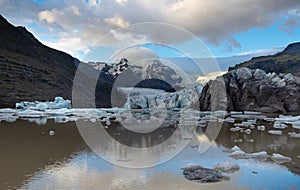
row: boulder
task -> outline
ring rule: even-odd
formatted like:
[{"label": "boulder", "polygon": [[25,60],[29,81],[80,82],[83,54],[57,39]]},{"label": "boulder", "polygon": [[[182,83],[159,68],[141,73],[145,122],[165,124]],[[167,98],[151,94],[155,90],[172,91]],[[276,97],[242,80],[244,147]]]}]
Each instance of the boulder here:
[{"label": "boulder", "polygon": [[[199,101],[201,111],[211,111],[212,106],[218,99],[212,99],[212,92],[215,94],[226,94],[227,97],[225,109],[228,111],[255,111],[273,113],[300,112],[300,78],[289,73],[285,74],[267,73],[260,69],[252,70],[244,67],[237,70],[232,70],[222,76],[224,83],[225,89],[220,90],[216,90],[214,86],[215,81],[211,81],[204,86]],[[224,103],[224,98],[218,101]]]},{"label": "boulder", "polygon": [[198,183],[203,183],[220,182],[224,178],[221,172],[217,171],[217,170],[205,168],[200,166],[191,166],[189,167],[181,169],[183,170],[183,175],[184,175],[186,179],[193,181],[200,182]]}]

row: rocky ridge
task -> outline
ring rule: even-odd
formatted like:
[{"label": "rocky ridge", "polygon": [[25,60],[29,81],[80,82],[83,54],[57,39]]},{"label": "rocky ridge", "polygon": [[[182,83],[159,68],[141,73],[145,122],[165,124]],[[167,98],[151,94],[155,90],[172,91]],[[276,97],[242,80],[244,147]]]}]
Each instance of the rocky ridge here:
[{"label": "rocky ridge", "polygon": [[222,83],[225,87],[227,99],[227,105],[226,107],[228,111],[255,111],[273,113],[300,112],[300,78],[289,73],[285,74],[267,73],[263,70],[259,69],[252,69],[245,67],[243,67],[236,70],[232,70],[222,76],[218,77],[215,81],[210,81],[202,90],[200,100],[200,110],[211,110],[211,104],[210,100],[211,92],[210,94],[212,84],[217,81]]}]

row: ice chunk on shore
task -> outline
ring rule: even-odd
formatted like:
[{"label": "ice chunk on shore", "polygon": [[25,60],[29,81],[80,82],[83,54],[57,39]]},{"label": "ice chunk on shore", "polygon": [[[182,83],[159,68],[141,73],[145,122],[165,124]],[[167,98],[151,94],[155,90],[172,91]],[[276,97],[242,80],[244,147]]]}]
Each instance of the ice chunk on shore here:
[{"label": "ice chunk on shore", "polygon": [[220,164],[219,164],[215,166],[214,167],[213,169],[226,173],[233,173],[239,170],[240,169],[239,165],[236,164],[228,161],[225,162]]},{"label": "ice chunk on shore", "polygon": [[289,162],[293,159],[292,158],[284,156],[280,154],[273,153],[273,156],[272,154],[271,158],[275,163],[279,163],[280,164],[285,162]]}]

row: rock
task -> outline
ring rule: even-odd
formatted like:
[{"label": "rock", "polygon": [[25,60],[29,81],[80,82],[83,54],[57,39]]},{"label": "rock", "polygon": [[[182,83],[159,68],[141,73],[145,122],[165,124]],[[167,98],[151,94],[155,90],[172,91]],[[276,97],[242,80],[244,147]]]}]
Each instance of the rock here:
[{"label": "rock", "polygon": [[223,78],[225,89],[218,90],[218,93],[227,97],[227,98],[222,101],[217,99],[212,99],[214,93],[211,93],[217,89],[213,85],[216,81],[210,81],[204,86],[199,99],[200,111],[211,111],[212,105],[219,101],[226,105],[224,106],[227,111],[249,111],[271,113],[300,112],[300,83],[296,83],[300,78],[290,74],[282,75],[274,73],[269,73],[265,75],[263,70],[258,69],[254,70],[244,67],[237,70],[232,70],[222,76]]},{"label": "rock", "polygon": [[262,79],[266,78],[266,72],[265,71],[260,69],[256,69],[253,75],[255,79]]},{"label": "rock", "polygon": [[253,77],[252,75],[252,71],[248,68],[246,67],[244,67],[237,70],[237,79],[239,80],[244,79],[242,80],[247,80]]},{"label": "rock", "polygon": [[200,166],[189,166],[191,167],[183,168],[182,167],[183,173],[183,174],[187,180],[195,181],[201,183],[205,183],[218,182],[222,181],[222,180],[224,177],[221,172],[217,171],[217,170],[205,168]]}]

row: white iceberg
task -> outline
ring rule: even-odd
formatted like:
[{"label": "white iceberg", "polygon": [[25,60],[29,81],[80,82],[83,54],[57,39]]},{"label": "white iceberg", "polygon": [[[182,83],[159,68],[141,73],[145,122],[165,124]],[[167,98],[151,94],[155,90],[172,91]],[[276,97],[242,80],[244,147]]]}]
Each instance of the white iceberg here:
[{"label": "white iceberg", "polygon": [[269,134],[278,135],[282,135],[282,131],[280,130],[269,130],[268,132]]},{"label": "white iceberg", "polygon": [[13,113],[16,113],[17,111],[17,110],[9,108],[2,108],[4,109],[0,109],[0,114],[4,114],[11,113],[9,114]]},{"label": "white iceberg", "polygon": [[266,160],[268,156],[267,154],[268,153],[264,151],[253,153],[246,153],[243,151],[239,150],[237,151],[236,151],[230,154],[230,158],[231,157],[238,159],[253,159]]},{"label": "white iceberg", "polygon": [[226,173],[232,173],[238,171],[240,169],[239,165],[236,164],[228,161],[225,162],[220,164],[219,164],[213,167],[213,169]]},{"label": "white iceberg", "polygon": [[21,118],[35,118],[42,117],[46,115],[45,112],[34,110],[27,109],[27,110],[20,111],[18,112],[18,116]]},{"label": "white iceberg", "polygon": [[19,109],[23,110],[28,109],[43,111],[44,111],[47,109],[59,109],[64,108],[71,109],[71,101],[69,100],[65,100],[61,97],[56,97],[54,101],[52,102],[37,102],[39,101],[33,102],[24,102],[16,103],[16,108]]},{"label": "white iceberg", "polygon": [[290,137],[295,138],[300,138],[300,133],[292,132],[290,132],[288,133]]},{"label": "white iceberg", "polygon": [[257,126],[257,129],[260,131],[264,131],[265,130],[265,126],[264,125],[261,125]]},{"label": "white iceberg", "polygon": [[279,163],[279,164],[287,162],[289,162],[293,159],[292,158],[284,156],[280,154],[273,153],[273,156],[272,154],[271,158],[275,163]]},{"label": "white iceberg", "polygon": [[275,121],[274,125],[273,126],[274,128],[279,129],[283,129],[287,128],[287,125],[282,123],[278,121]]},{"label": "white iceberg", "polygon": [[292,127],[296,129],[300,129],[300,121],[294,121],[296,122],[292,122]]}]

